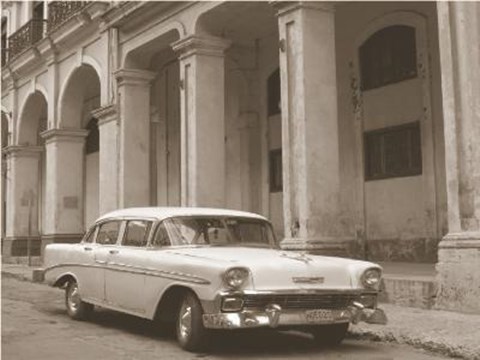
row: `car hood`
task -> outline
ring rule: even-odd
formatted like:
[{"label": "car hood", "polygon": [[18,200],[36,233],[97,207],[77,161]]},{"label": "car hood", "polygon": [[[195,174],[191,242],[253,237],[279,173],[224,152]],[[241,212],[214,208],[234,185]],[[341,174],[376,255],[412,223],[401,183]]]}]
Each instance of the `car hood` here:
[{"label": "car hood", "polygon": [[217,266],[222,264],[224,269],[239,266],[248,268],[251,272],[251,282],[248,287],[257,290],[302,289],[352,289],[360,286],[358,282],[359,274],[369,267],[378,267],[377,265],[367,262],[341,258],[305,254],[289,251],[259,248],[237,247],[207,247],[205,248],[187,248],[171,250],[170,252],[179,256],[195,258]]}]

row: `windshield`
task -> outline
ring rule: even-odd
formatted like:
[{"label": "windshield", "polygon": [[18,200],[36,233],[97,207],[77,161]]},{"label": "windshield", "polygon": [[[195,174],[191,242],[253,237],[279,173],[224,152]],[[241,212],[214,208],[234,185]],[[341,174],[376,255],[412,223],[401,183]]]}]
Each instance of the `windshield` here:
[{"label": "windshield", "polygon": [[[168,241],[162,240],[164,245],[169,243],[173,246],[192,245],[233,246],[277,247],[274,235],[270,224],[264,220],[238,217],[178,217],[164,220],[160,225],[157,233],[163,233],[168,236]],[[154,240],[154,246],[159,244]]]}]

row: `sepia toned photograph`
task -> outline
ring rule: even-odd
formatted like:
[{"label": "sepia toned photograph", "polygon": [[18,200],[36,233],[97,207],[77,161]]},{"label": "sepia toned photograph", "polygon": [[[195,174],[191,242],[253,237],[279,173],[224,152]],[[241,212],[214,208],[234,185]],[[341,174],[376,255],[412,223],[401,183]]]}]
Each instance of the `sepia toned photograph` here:
[{"label": "sepia toned photograph", "polygon": [[68,1],[1,1],[1,359],[8,360],[291,359],[420,360],[465,359],[480,360],[480,1]]}]

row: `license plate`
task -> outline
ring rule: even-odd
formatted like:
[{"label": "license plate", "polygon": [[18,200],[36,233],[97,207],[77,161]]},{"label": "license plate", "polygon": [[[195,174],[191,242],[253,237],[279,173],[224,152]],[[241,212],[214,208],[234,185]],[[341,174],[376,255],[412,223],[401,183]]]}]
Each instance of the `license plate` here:
[{"label": "license plate", "polygon": [[331,322],[334,320],[332,311],[328,310],[318,309],[314,310],[309,310],[305,312],[307,322],[312,323],[322,323]]}]

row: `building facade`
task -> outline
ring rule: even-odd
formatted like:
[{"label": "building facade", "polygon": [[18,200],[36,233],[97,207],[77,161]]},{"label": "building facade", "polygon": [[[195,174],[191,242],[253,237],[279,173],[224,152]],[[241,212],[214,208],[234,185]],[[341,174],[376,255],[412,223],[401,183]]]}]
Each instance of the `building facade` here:
[{"label": "building facade", "polygon": [[4,261],[15,257],[40,256],[44,245],[53,242],[76,242],[93,219],[110,210],[134,206],[212,206],[252,211],[269,216],[285,249],[393,262],[436,263],[438,287],[437,307],[480,312],[480,41],[480,3],[444,2],[127,2],[36,2],[6,1],[2,5],[2,247]]}]

